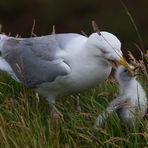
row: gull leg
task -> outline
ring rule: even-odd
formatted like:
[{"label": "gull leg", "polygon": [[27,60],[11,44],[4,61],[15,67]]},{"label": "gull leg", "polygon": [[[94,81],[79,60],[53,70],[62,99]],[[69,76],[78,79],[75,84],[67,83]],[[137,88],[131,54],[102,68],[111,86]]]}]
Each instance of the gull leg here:
[{"label": "gull leg", "polygon": [[50,97],[52,96],[48,97],[48,101],[51,108],[51,116],[54,118],[63,118],[63,114],[56,108],[55,103],[55,97]]},{"label": "gull leg", "polygon": [[51,108],[51,116],[54,118],[63,118],[63,114],[57,109],[55,105],[52,105]]},{"label": "gull leg", "polygon": [[72,98],[74,101],[74,108],[76,112],[81,112],[81,109],[79,101],[79,96],[72,96]]}]

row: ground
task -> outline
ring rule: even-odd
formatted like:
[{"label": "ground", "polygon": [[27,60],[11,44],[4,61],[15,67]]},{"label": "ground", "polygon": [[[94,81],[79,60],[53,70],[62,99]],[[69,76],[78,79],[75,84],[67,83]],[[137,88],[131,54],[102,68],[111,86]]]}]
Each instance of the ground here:
[{"label": "ground", "polygon": [[[108,80],[101,85],[97,87],[80,94],[79,93],[80,103],[82,109],[81,113],[75,112],[74,107],[74,103],[71,97],[62,97],[57,100],[57,107],[61,112],[63,114],[63,118],[59,119],[53,119],[50,115],[50,109],[48,103],[44,98],[40,97],[38,98],[33,90],[28,89],[19,84],[15,82],[10,78],[3,73],[0,77],[0,144],[0,148],[28,148],[60,148],[58,147],[69,148],[73,147],[75,148],[79,147],[92,148],[96,147],[109,148],[119,148],[123,147],[132,148],[141,148],[148,147],[148,120],[138,121],[136,127],[132,129],[126,129],[115,114],[109,118],[103,127],[96,130],[92,128],[94,122],[97,116],[108,104],[117,94],[117,86],[112,80]],[[146,78],[140,79],[146,91],[148,92],[148,88],[145,79]]]}]

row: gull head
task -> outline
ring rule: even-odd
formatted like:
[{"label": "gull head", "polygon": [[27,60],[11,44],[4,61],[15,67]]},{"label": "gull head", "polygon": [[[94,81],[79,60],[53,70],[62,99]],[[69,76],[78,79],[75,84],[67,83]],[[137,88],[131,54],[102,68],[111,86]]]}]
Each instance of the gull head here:
[{"label": "gull head", "polygon": [[132,71],[130,69],[130,67],[128,63],[123,57],[123,55],[121,49],[121,43],[119,39],[114,35],[108,32],[103,31],[98,33],[93,33],[90,37],[91,40],[94,47],[97,47],[95,48],[100,50],[98,51],[100,51],[98,56],[102,56],[103,57],[109,61],[114,65],[112,66],[121,65],[122,65],[128,69],[128,71]]},{"label": "gull head", "polygon": [[119,67],[117,68],[115,73],[115,77],[119,83],[123,84],[124,83],[130,82],[131,80],[135,80],[136,78],[136,72],[133,66],[130,65],[130,68],[132,72],[132,76],[131,74],[128,70],[128,69],[120,65],[121,66],[117,66]]}]

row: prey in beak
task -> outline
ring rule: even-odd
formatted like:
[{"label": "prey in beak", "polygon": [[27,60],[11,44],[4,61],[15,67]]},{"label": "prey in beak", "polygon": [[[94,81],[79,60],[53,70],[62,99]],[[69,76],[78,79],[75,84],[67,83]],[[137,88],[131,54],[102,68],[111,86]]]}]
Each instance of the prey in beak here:
[{"label": "prey in beak", "polygon": [[113,68],[115,69],[120,65],[124,66],[126,69],[127,67],[127,69],[129,73],[129,75],[133,76],[134,74],[132,69],[131,68],[131,67],[126,60],[122,57],[117,61],[111,60],[110,59],[110,63],[111,63]]},{"label": "prey in beak", "polygon": [[120,63],[118,64],[124,66],[126,69],[127,67],[127,69],[129,73],[129,75],[134,76],[134,72],[133,71],[131,68],[131,67],[127,61],[122,57],[119,59],[120,60],[116,62]]}]

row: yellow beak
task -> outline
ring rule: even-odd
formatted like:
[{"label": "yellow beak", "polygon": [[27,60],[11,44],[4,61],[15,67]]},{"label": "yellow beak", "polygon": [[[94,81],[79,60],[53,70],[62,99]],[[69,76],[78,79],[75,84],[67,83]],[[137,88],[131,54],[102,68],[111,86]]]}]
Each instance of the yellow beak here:
[{"label": "yellow beak", "polygon": [[132,71],[130,66],[126,60],[122,57],[122,59],[121,57],[119,61],[116,61],[121,65],[122,65],[126,68],[127,68],[130,74],[132,74]]}]

